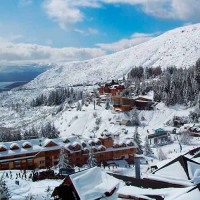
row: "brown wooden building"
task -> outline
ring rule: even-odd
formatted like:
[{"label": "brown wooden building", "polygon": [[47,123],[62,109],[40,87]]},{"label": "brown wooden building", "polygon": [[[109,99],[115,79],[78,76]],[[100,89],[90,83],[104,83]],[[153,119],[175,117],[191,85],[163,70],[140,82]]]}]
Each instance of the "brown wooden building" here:
[{"label": "brown wooden building", "polygon": [[105,162],[110,160],[119,159],[125,159],[132,164],[134,161],[134,155],[136,152],[136,148],[134,142],[128,140],[122,144],[118,146],[114,146],[114,140],[112,136],[107,136],[105,135],[100,138],[86,139],[79,139],[74,136],[62,139],[35,139],[28,141],[20,141],[14,142],[0,143],[0,170],[17,169],[24,169],[45,168],[54,166],[58,164],[58,160],[61,147],[63,146],[65,147],[65,151],[68,155],[71,165],[82,166],[87,163],[89,151],[91,147],[99,165],[102,161]]},{"label": "brown wooden building", "polygon": [[117,95],[119,93],[123,92],[125,89],[124,85],[119,84],[117,81],[112,80],[112,82],[108,83],[107,83],[104,85],[99,87],[98,90],[100,95],[109,94],[111,94],[113,96]]},{"label": "brown wooden building", "polygon": [[121,97],[117,96],[113,96],[112,98],[113,100],[113,104],[114,110],[119,110],[123,112],[125,111],[129,111],[133,109],[133,107],[135,107],[140,110],[148,110],[153,109],[154,102],[150,99],[145,98],[141,97],[135,99],[131,98]]}]

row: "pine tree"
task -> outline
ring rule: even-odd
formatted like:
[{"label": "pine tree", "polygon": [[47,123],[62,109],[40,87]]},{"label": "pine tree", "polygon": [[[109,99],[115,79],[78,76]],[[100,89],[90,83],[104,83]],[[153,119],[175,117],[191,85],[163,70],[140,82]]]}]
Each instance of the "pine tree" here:
[{"label": "pine tree", "polygon": [[138,153],[138,154],[142,154],[143,152],[143,148],[141,138],[139,133],[138,132],[138,128],[136,125],[135,130],[133,138],[134,137],[135,144],[136,142],[138,149],[137,147]]},{"label": "pine tree", "polygon": [[141,125],[140,124],[140,122],[137,110],[136,109],[135,107],[132,111],[131,109],[130,115],[131,114],[130,118],[132,125],[137,126]]},{"label": "pine tree", "polygon": [[146,156],[150,156],[154,153],[153,152],[148,141],[148,136],[145,137],[144,151],[144,155]]},{"label": "pine tree", "polygon": [[165,154],[160,147],[158,150],[158,159],[161,161],[167,159],[166,155]]},{"label": "pine tree", "polygon": [[188,145],[191,144],[191,137],[188,131],[185,131],[181,133],[180,139],[180,143],[184,145]]},{"label": "pine tree", "polygon": [[199,87],[198,88],[199,92],[200,90],[200,59],[196,62],[195,71],[195,78],[197,82]]},{"label": "pine tree", "polygon": [[60,152],[58,165],[57,165],[59,168],[60,169],[72,168],[69,161],[68,156],[68,155],[69,154],[65,153],[64,148],[62,145]]},{"label": "pine tree", "polygon": [[105,109],[108,110],[110,109],[110,99],[108,98],[107,97],[105,105]]},{"label": "pine tree", "polygon": [[87,163],[90,168],[97,166],[97,161],[94,155],[94,153],[92,149],[92,146],[89,152],[89,157]]},{"label": "pine tree", "polygon": [[10,194],[7,186],[5,182],[4,175],[5,174],[3,174],[0,179],[0,199],[3,199],[8,200],[10,198]]}]

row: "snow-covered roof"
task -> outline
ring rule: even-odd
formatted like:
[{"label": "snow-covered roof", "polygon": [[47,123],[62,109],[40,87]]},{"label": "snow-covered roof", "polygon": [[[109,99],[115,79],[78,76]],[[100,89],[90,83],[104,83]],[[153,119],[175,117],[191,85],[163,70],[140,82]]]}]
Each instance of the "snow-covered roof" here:
[{"label": "snow-covered roof", "polygon": [[80,143],[77,142],[73,142],[72,146],[74,147],[78,145],[82,146],[80,144]]},{"label": "snow-covered roof", "polygon": [[200,199],[200,192],[198,188],[197,188],[193,190],[180,196],[174,200],[196,200]]},{"label": "snow-covered roof", "polygon": [[106,149],[106,147],[102,145],[100,145],[99,147],[98,145],[98,150],[100,150],[102,148]]},{"label": "snow-covered roof", "polygon": [[119,185],[119,180],[111,176],[104,172],[101,168],[95,167],[81,172],[70,175],[70,178],[81,200],[92,200],[102,198],[106,192],[110,192]]},{"label": "snow-covered roof", "polygon": [[184,156],[179,156],[165,165],[160,168],[154,172],[152,173],[155,175],[149,175],[149,178],[155,179],[172,183],[182,184],[191,185],[193,179],[196,171],[200,169],[200,163],[198,163]]},{"label": "snow-covered roof", "polygon": [[27,141],[23,143],[22,146],[23,147],[25,147],[27,145],[31,147],[32,147],[32,144],[29,142]]},{"label": "snow-covered roof", "polygon": [[[188,192],[194,188],[195,188],[194,186],[190,187],[182,188],[173,188],[155,189],[147,189],[131,186],[125,186],[121,188],[120,188],[117,193],[123,195],[125,195],[139,198],[144,199],[142,198],[152,200],[152,198],[147,197],[150,196],[158,196],[165,197],[165,200],[180,200],[179,198],[183,196]],[[199,198],[197,198],[189,198],[186,200],[195,200]],[[199,193],[198,196],[200,193],[200,191]]]},{"label": "snow-covered roof", "polygon": [[7,150],[7,148],[4,144],[0,144],[0,148],[3,148]]},{"label": "snow-covered roof", "polygon": [[95,142],[93,140],[89,140],[88,143],[91,144]]},{"label": "snow-covered roof", "polygon": [[56,141],[57,140],[52,139],[48,139],[48,138],[44,140],[43,145],[45,147],[50,143],[52,142],[56,144],[57,145],[58,145]]},{"label": "snow-covered roof", "polygon": [[126,143],[128,145],[131,143],[135,144],[134,143],[134,141],[132,140],[127,140]]},{"label": "snow-covered roof", "polygon": [[100,141],[98,138],[95,138],[94,141],[96,143]]},{"label": "snow-covered roof", "polygon": [[19,144],[17,143],[13,143],[10,145],[10,149],[14,148],[15,146],[19,148],[20,148]]}]

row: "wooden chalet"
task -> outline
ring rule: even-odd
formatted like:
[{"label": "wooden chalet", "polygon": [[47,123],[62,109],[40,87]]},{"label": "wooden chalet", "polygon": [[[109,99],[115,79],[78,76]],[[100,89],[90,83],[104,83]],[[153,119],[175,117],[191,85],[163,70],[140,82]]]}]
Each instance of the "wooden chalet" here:
[{"label": "wooden chalet", "polygon": [[123,92],[125,89],[124,85],[119,84],[119,82],[117,81],[112,80],[112,81],[113,82],[107,83],[104,85],[99,87],[98,90],[100,95],[109,94],[111,94],[113,96],[117,95],[119,93]]}]

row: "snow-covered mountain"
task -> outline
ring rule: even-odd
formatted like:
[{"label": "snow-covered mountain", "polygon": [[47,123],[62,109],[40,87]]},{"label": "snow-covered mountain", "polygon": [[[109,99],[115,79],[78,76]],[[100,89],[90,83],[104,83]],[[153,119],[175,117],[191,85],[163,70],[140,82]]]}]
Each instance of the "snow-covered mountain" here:
[{"label": "snow-covered mountain", "polygon": [[66,63],[66,64],[59,66],[47,71],[39,76],[25,87],[32,88],[40,88],[61,86],[65,86],[71,84],[94,83],[102,81],[106,81],[113,78],[120,78],[124,75],[122,74],[126,74],[135,66],[154,67],[161,66],[163,69],[169,66],[186,67],[194,65],[197,60],[200,56],[200,24],[193,25],[179,28],[174,30],[167,32],[162,35],[151,40],[147,42],[123,51],[119,52],[109,55],[86,61]]}]

